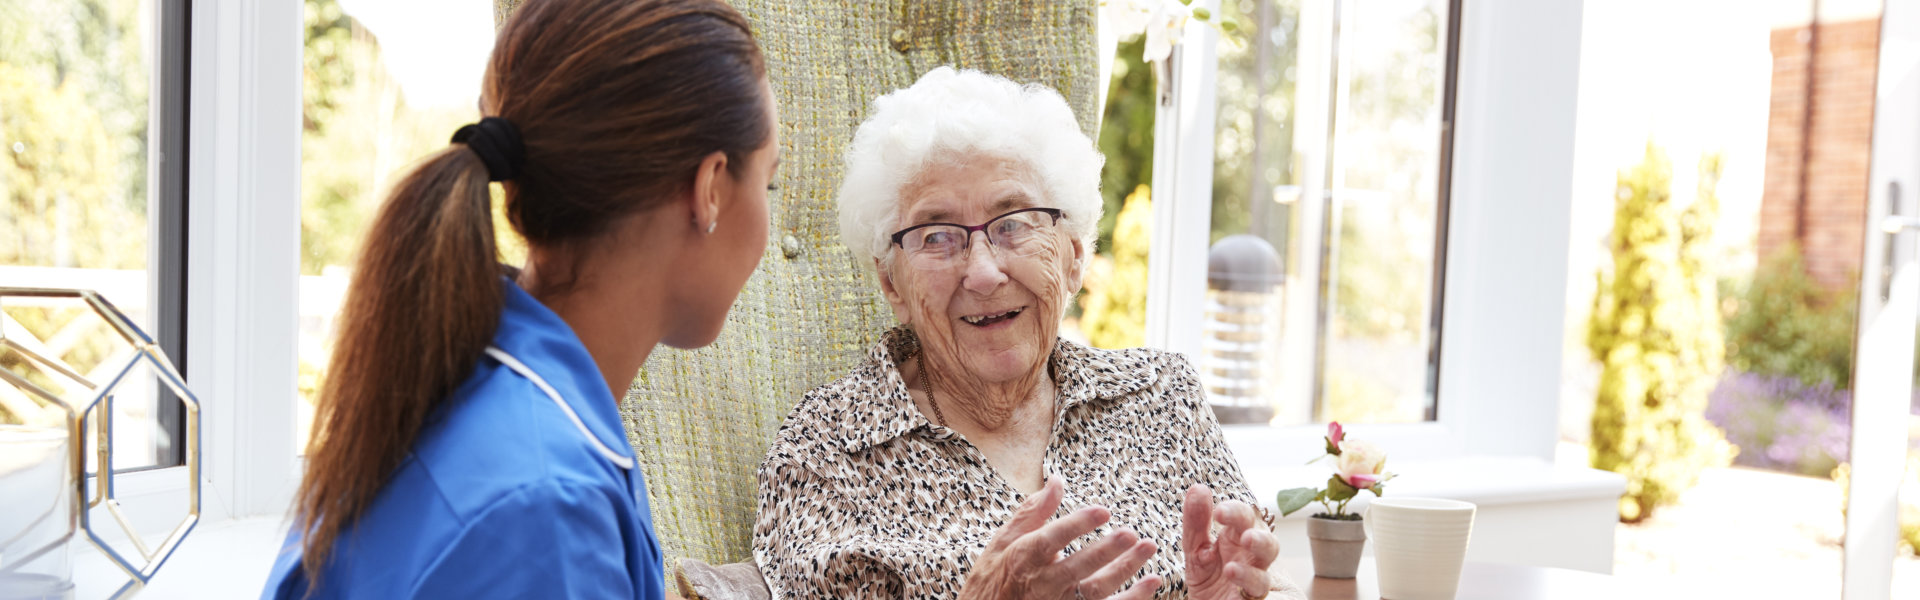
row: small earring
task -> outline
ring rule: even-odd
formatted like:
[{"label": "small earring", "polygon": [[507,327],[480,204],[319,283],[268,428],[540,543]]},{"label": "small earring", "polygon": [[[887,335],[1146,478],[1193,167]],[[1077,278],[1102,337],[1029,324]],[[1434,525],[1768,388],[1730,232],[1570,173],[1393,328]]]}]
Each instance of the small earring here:
[{"label": "small earring", "polygon": [[713,234],[717,226],[717,220],[710,223],[706,231],[707,234]]}]

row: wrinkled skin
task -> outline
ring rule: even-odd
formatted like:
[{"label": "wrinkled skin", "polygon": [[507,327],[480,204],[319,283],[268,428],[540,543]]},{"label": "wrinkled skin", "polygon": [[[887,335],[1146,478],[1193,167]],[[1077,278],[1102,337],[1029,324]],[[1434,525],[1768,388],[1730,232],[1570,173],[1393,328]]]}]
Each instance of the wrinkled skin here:
[{"label": "wrinkled skin", "polygon": [[[998,431],[1027,416],[1021,409],[1034,408],[1050,424],[1052,391],[1046,368],[1067,303],[1080,286],[1082,245],[1072,237],[1062,222],[1036,240],[1044,248],[1032,256],[1009,256],[991,247],[984,234],[974,234],[966,261],[949,270],[930,271],[914,268],[905,253],[895,248],[889,261],[881,261],[882,288],[898,320],[911,328],[920,340],[930,381],[947,412],[962,414],[982,431]],[[984,157],[970,157],[931,166],[901,191],[901,228],[929,221],[976,225],[1015,209],[1052,206],[1030,170],[1011,162]],[[1018,308],[1020,315],[996,327],[983,328],[964,322],[963,317],[997,313]]]},{"label": "wrinkled skin", "polygon": [[[1266,597],[1273,583],[1268,571],[1277,557],[1279,549],[1277,538],[1258,521],[1254,507],[1238,501],[1215,503],[1212,489],[1196,483],[1186,491],[1183,500],[1183,521],[1182,550],[1186,560],[1185,580],[1190,600],[1235,600]],[[1217,537],[1210,533],[1212,523],[1218,523],[1222,529]]]}]

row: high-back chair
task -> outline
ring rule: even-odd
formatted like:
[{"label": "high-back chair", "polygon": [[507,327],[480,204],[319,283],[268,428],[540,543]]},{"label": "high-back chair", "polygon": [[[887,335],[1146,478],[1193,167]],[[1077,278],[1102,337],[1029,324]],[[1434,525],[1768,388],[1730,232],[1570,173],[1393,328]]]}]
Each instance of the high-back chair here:
[{"label": "high-back chair", "polygon": [[[717,343],[698,351],[655,350],[620,406],[626,428],[645,475],[653,519],[671,573],[684,560],[700,561],[682,583],[700,583],[733,574],[759,580],[746,564],[707,569],[703,565],[750,561],[757,497],[755,473],[778,428],[805,391],[846,373],[893,322],[867,264],[860,264],[840,245],[835,200],[846,146],[876,97],[911,84],[922,74],[942,64],[975,69],[1054,87],[1068,100],[1089,136],[1098,126],[1097,0],[730,0],[753,24],[779,105],[783,160],[770,195],[770,241],[766,255],[740,296]],[[496,24],[523,0],[496,0]]]}]

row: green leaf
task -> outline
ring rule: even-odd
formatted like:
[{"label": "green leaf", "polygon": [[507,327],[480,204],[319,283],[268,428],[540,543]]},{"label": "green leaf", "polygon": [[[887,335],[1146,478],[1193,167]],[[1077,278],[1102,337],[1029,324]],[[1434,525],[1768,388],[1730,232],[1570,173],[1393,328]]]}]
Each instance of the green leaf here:
[{"label": "green leaf", "polygon": [[1348,484],[1336,475],[1330,477],[1326,493],[1327,499],[1335,501],[1344,501],[1352,498],[1357,494],[1359,490]]},{"label": "green leaf", "polygon": [[1286,516],[1301,509],[1314,500],[1320,492],[1313,488],[1302,487],[1279,491],[1276,497],[1276,503],[1282,515]]},{"label": "green leaf", "polygon": [[1211,20],[1211,11],[1203,7],[1194,7],[1192,11],[1193,17],[1203,22]]},{"label": "green leaf", "polygon": [[1384,481],[1380,481],[1367,489],[1377,496],[1384,496]]}]

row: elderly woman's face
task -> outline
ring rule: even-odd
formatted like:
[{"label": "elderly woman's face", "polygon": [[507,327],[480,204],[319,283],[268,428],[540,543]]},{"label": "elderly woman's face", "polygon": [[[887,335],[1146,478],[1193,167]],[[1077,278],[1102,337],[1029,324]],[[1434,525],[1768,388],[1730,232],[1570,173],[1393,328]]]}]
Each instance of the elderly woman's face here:
[{"label": "elderly woman's face", "polygon": [[[1050,355],[1066,300],[1079,289],[1081,244],[1064,227],[1039,213],[1029,214],[1040,226],[1021,242],[1018,252],[993,246],[986,232],[973,233],[966,243],[967,250],[945,262],[921,260],[899,246],[892,247],[891,266],[883,266],[882,288],[898,319],[911,326],[939,373],[958,368],[965,373],[944,373],[949,377],[965,376],[980,383],[1004,382],[1036,373]],[[976,156],[966,160],[934,164],[901,190],[901,229],[935,221],[976,227],[1009,212],[1027,208],[1052,208],[1031,170],[1013,162]]]}]

